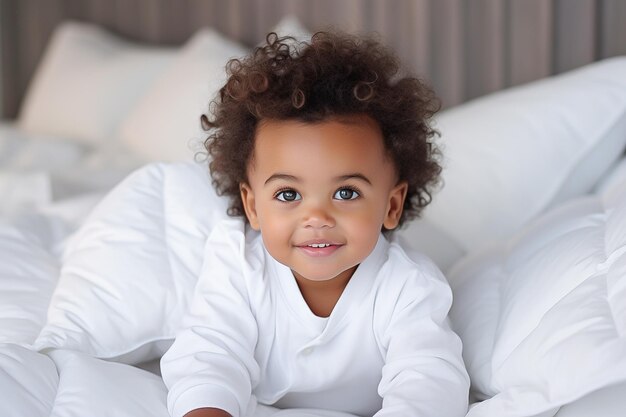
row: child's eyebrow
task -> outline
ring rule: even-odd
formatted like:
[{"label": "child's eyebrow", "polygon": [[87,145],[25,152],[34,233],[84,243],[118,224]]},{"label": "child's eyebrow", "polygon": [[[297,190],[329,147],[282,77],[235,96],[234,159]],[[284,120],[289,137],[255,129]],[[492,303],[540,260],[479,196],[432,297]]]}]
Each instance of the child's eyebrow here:
[{"label": "child's eyebrow", "polygon": [[360,173],[353,173],[345,175],[336,177],[335,180],[338,181],[344,181],[350,179],[359,179],[371,185],[372,184],[370,180],[364,175]]},{"label": "child's eyebrow", "polygon": [[285,174],[279,173],[277,173],[272,175],[265,181],[264,185],[266,185],[270,182],[276,180],[282,179],[284,180],[296,182],[300,182],[300,180],[296,177],[292,175]]},{"label": "child's eyebrow", "polygon": [[[294,182],[300,182],[300,179],[297,177],[292,175],[280,173],[275,173],[268,178],[263,185],[267,185],[269,182],[281,179]],[[364,175],[360,173],[351,173],[344,175],[338,176],[333,179],[336,181],[344,181],[350,179],[359,179],[371,185],[371,181]]]}]

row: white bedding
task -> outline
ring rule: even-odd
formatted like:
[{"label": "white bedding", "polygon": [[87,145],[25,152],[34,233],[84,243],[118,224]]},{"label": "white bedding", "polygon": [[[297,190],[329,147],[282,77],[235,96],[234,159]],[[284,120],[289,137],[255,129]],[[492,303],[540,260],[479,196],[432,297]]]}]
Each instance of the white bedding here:
[{"label": "white bedding", "polygon": [[[107,357],[105,343],[121,343],[115,333],[101,333],[99,329],[56,326],[56,333],[80,334],[85,346],[60,342],[60,347],[45,341],[39,353],[27,348],[40,337],[39,330],[46,325],[46,307],[57,282],[61,265],[60,250],[84,214],[85,203],[79,199],[49,207],[45,213],[23,214],[15,217],[0,228],[0,275],[7,287],[0,290],[0,319],[0,360],[0,386],[7,387],[11,401],[0,403],[0,415],[59,416],[89,414],[95,404],[103,411],[101,415],[121,416],[166,415],[164,386],[158,376],[129,365],[97,359],[93,356]],[[206,178],[201,166],[184,164],[162,165],[149,165],[126,180],[99,206],[103,208],[119,206],[118,219],[135,215],[137,199],[156,198],[152,205],[165,208],[156,215],[158,220],[136,218],[132,225],[135,236],[151,224],[159,225],[160,220],[167,219],[171,230],[182,232],[181,226],[187,219],[185,196],[180,194],[181,185]],[[83,323],[91,317],[108,317],[112,326],[123,326],[141,319],[142,313],[98,303],[98,296],[89,305],[73,304],[70,298],[53,304],[70,315],[78,315]],[[588,408],[590,399],[611,397],[610,401],[601,404],[608,412],[622,405],[623,391],[612,385],[620,382],[614,372],[619,370],[614,357],[615,368],[601,368],[612,373],[610,379],[597,372],[594,386],[587,391],[579,388],[568,403],[578,398]],[[92,224],[90,235],[84,243],[96,247],[107,242],[120,253],[132,249],[133,236],[127,232],[115,231],[101,221],[101,215],[89,215],[84,224]],[[581,198],[580,202],[602,201],[610,196],[613,202],[606,206],[607,214],[617,206],[626,206],[626,171],[623,162],[601,188],[602,195]],[[509,408],[504,410],[500,404],[490,411],[488,395],[484,404],[471,410],[470,415],[501,417],[505,411],[514,416],[551,416],[558,411],[559,405],[553,406],[545,414],[528,414],[522,405],[512,406],[515,402],[509,399]],[[86,254],[85,266],[92,260],[92,272],[84,271],[84,277],[107,291],[115,293],[123,288],[123,282],[106,280],[98,276],[98,270],[112,259]],[[455,326],[463,326],[460,333],[470,348],[475,334],[465,334],[476,326],[462,324],[473,317],[469,312],[463,320],[453,317]],[[167,326],[179,318],[176,314],[162,319],[169,322],[153,329],[153,336],[169,336]],[[568,217],[569,228],[578,221],[587,222],[588,210]],[[129,279],[142,273],[143,265],[130,263]],[[616,326],[623,326],[624,310],[615,310]],[[199,222],[198,232],[212,223],[209,215]],[[164,245],[159,241],[144,241],[148,253],[156,245]],[[559,416],[577,412],[573,404],[568,404]],[[181,236],[176,241],[170,240],[169,245],[181,245],[190,240]],[[211,206],[210,200],[203,200],[190,210],[202,210],[204,204]],[[170,277],[171,270],[153,270],[152,274]],[[151,305],[145,315],[158,314],[159,305]],[[181,289],[189,295],[193,290],[193,281]],[[582,240],[579,245],[595,246],[595,240]],[[609,258],[616,259],[622,251],[619,246]],[[133,300],[145,309],[149,306],[135,296]],[[526,247],[534,245],[532,235],[526,238]],[[158,371],[154,362],[142,366]],[[142,355],[150,357],[149,349],[144,349]],[[475,268],[462,269],[470,274]],[[538,244],[546,237],[538,235]],[[458,309],[465,305],[461,297]],[[453,273],[451,280],[460,279]],[[155,275],[154,282],[163,280]],[[129,348],[135,343],[128,339]],[[621,387],[626,382],[624,373]],[[626,358],[626,348],[621,357]],[[592,388],[601,390],[592,393]],[[458,283],[453,286],[458,291]]]},{"label": "white bedding", "polygon": [[2,196],[1,214],[19,213],[24,208],[35,208],[53,202],[91,192],[106,192],[133,170],[147,161],[124,150],[120,145],[92,146],[79,143],[72,140],[36,134],[26,133],[13,123],[3,122],[0,125],[0,192]]},{"label": "white bedding", "polygon": [[[626,405],[626,340],[626,311],[620,298],[606,308],[584,309],[588,316],[577,316],[584,297],[569,305],[567,297],[591,282],[590,270],[602,271],[609,265],[621,272],[626,233],[619,215],[626,205],[626,160],[614,167],[626,143],[626,58],[604,61],[570,73],[485,97],[442,114],[438,120],[446,155],[445,186],[425,215],[396,236],[410,248],[425,252],[449,273],[456,299],[452,317],[466,347],[466,363],[472,377],[475,403],[468,416],[495,417],[541,417],[622,416]],[[186,94],[164,82],[190,76],[180,68],[207,66],[206,58],[219,38],[202,31],[190,46],[208,48],[187,50],[176,65],[165,65],[173,51],[150,56],[162,63],[163,77],[154,74],[156,89],[146,94],[128,120],[120,120],[126,138],[104,136],[90,124],[81,128],[94,134],[84,140],[34,132],[56,122],[37,118],[39,112],[29,111],[30,134],[18,124],[0,122],[0,392],[0,416],[167,416],[164,386],[159,376],[158,359],[171,341],[194,286],[203,243],[215,221],[225,216],[225,201],[214,194],[203,163],[153,164],[144,167],[147,158],[191,160],[185,141],[169,142],[169,135],[184,126],[193,131],[186,120],[199,103],[185,103],[184,111],[169,114],[170,104]],[[547,239],[558,243],[563,229],[580,232],[573,245],[579,252],[554,244],[551,260],[560,261],[559,268],[526,255]],[[584,331],[611,318],[602,335],[611,345],[612,360],[587,376],[577,361],[607,359],[609,355],[595,355],[598,333]],[[116,48],[137,77],[141,67],[132,52],[145,52],[77,24],[72,30],[88,30],[106,48]],[[584,236],[588,222],[595,227],[595,236],[612,236],[603,261],[577,254],[598,252],[599,240]],[[568,323],[568,333],[591,342],[560,350],[566,338],[558,326],[575,317],[582,319]],[[624,296],[626,273],[613,273],[609,282],[614,293]],[[314,411],[289,412],[267,409],[258,413],[282,416],[331,416]],[[156,130],[150,118],[169,121],[168,129]],[[45,108],[45,94],[33,94],[37,106]],[[568,280],[558,280],[567,273],[581,286],[573,288]],[[611,233],[597,219],[612,219]],[[552,292],[532,293],[550,282]],[[59,128],[72,129],[73,114]],[[130,80],[113,70],[122,86]],[[497,269],[516,272],[493,277]],[[80,120],[98,122],[97,113]],[[116,130],[104,116],[108,134]],[[152,140],[173,145],[154,148]],[[589,377],[593,385],[574,379]],[[484,242],[499,249],[490,253]],[[77,105],[75,111],[95,110]],[[585,103],[571,99],[585,96]]]}]

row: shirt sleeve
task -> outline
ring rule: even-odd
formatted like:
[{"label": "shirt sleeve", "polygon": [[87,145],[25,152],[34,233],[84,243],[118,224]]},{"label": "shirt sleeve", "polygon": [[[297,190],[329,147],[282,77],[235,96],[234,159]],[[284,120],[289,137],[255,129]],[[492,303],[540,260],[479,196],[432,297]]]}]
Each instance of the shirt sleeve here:
[{"label": "shirt sleeve", "polygon": [[380,341],[385,357],[381,380],[378,391],[383,399],[383,407],[374,417],[410,416],[419,417],[464,417],[468,409],[469,379],[462,358],[462,345],[459,337],[451,330],[447,316],[452,302],[452,292],[443,275],[433,263],[427,260],[426,265],[412,264],[412,268],[395,271],[394,275],[401,274],[405,275],[386,277],[391,280],[403,281],[403,285],[391,295],[397,298],[383,324]]},{"label": "shirt sleeve", "polygon": [[167,401],[168,409],[172,417],[180,417],[194,409],[205,407],[215,407],[226,411],[234,417],[243,416],[250,403],[252,389],[259,377],[259,368],[253,357],[258,335],[256,321],[251,309],[243,273],[245,239],[242,228],[238,231],[220,225],[216,227],[206,245],[204,262],[192,303],[173,344],[161,360],[162,377],[169,391]]}]

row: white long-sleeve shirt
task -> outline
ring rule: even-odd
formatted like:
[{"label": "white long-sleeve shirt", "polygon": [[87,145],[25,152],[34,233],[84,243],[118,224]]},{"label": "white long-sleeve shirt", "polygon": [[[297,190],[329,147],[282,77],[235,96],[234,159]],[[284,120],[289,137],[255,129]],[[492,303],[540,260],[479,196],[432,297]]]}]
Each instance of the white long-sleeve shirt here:
[{"label": "white long-sleeve shirt", "polygon": [[450,288],[436,266],[423,256],[409,258],[398,244],[389,242],[381,235],[374,250],[357,268],[329,317],[321,318],[312,313],[300,292],[291,270],[273,259],[265,249],[260,235],[236,220],[227,220],[216,227],[206,245],[204,264],[191,308],[175,341],[161,361],[161,371],[168,390],[168,407],[172,417],[179,417],[195,408],[214,407],[225,410],[235,417],[253,416],[258,403],[281,408],[307,408],[331,410],[362,416],[391,417],[462,417],[467,411],[469,381],[461,356],[461,341],[448,325],[447,316],[452,300]]}]

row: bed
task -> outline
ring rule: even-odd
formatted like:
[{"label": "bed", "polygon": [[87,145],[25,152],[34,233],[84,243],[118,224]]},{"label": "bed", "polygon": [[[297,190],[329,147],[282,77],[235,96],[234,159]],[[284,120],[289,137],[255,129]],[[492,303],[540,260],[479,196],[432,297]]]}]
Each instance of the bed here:
[{"label": "bed", "polygon": [[[169,347],[191,297],[202,259],[203,245],[214,225],[225,217],[226,202],[211,189],[197,117],[223,80],[222,67],[228,58],[244,55],[260,38],[242,28],[246,43],[223,28],[202,26],[178,45],[140,43],[89,22],[68,21],[56,26],[27,86],[18,117],[0,124],[0,384],[5,400],[0,403],[0,416],[167,416],[166,391],[159,374],[159,358]],[[445,157],[444,184],[422,217],[394,236],[411,251],[427,253],[447,275],[455,296],[450,321],[464,342],[464,359],[472,381],[469,417],[622,417],[626,408],[626,163],[626,56],[615,56],[530,82],[520,75],[517,85],[486,86],[461,98],[456,90],[446,90],[446,108],[435,119]],[[306,38],[312,30],[292,13],[259,28]],[[277,416],[305,416],[295,410],[273,411]],[[358,8],[348,1],[341,13],[354,12]],[[0,7],[3,20],[14,9]],[[410,7],[417,14],[422,3]]]}]

